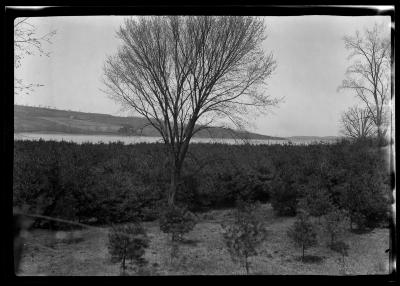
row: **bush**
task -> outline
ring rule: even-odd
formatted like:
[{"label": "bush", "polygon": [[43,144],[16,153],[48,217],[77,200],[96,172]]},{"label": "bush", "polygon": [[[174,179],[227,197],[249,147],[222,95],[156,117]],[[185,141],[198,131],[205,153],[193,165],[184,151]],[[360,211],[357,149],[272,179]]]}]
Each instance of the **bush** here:
[{"label": "bush", "polygon": [[198,188],[199,180],[195,175],[192,174],[188,175],[183,175],[181,180],[181,184],[180,184],[176,193],[176,202],[182,204],[187,205],[189,210],[190,209],[196,209],[198,208],[200,203],[198,197]]},{"label": "bush", "polygon": [[[360,212],[356,211],[352,211],[354,212],[349,212],[349,216],[350,228],[351,231],[360,231],[362,232],[366,230],[367,225],[367,221],[365,216]],[[357,226],[357,229],[355,230],[353,228],[353,224],[354,222]]]},{"label": "bush", "polygon": [[233,261],[239,264],[246,269],[246,273],[249,274],[250,264],[248,260],[249,257],[257,255],[257,247],[266,239],[266,231],[261,218],[256,215],[257,205],[252,205],[239,200],[236,212],[235,221],[231,224],[225,225],[227,224],[222,225],[223,231],[223,235],[225,243]]},{"label": "bush", "polygon": [[289,237],[295,244],[297,246],[302,248],[302,261],[304,261],[304,255],[306,249],[317,244],[317,235],[315,227],[311,221],[308,213],[303,210],[299,210],[299,213],[295,222],[293,226],[289,229],[287,233]]},{"label": "bush", "polygon": [[109,239],[108,244],[108,249],[111,255],[113,262],[121,262],[121,268],[124,273],[126,269],[126,260],[129,259],[133,265],[135,265],[139,270],[148,263],[146,261],[143,257],[145,253],[145,249],[149,246],[149,240],[147,236],[146,231],[140,223],[137,222],[132,224],[124,225],[113,227],[111,231],[108,236]]},{"label": "bush", "polygon": [[350,146],[346,156],[340,164],[346,168],[346,175],[338,187],[339,205],[348,211],[351,225],[354,221],[360,230],[368,227],[373,228],[387,221],[389,210],[389,202],[391,197],[389,185],[389,166],[385,159],[387,154],[382,154],[377,148],[368,145],[368,142],[356,142]]},{"label": "bush", "polygon": [[371,178],[367,176],[361,176],[363,177],[352,178],[347,186],[341,190],[341,205],[348,211],[350,220],[351,228],[354,221],[360,230],[370,227],[372,228],[378,226],[380,223],[388,220],[388,215],[389,205],[388,201],[385,197],[384,192],[387,188],[387,186],[380,182],[376,177]]},{"label": "bush", "polygon": [[161,216],[159,220],[160,228],[164,233],[171,234],[171,238],[170,242],[171,246],[170,255],[171,260],[179,258],[179,243],[183,241],[183,235],[189,232],[193,229],[197,222],[196,217],[185,207],[181,207],[174,205],[172,206],[168,206],[160,212]]},{"label": "bush", "polygon": [[334,251],[339,253],[344,256],[348,256],[349,245],[346,243],[342,241],[337,241],[331,245],[331,249]]},{"label": "bush", "polygon": [[296,213],[298,194],[297,190],[294,184],[290,184],[281,180],[282,179],[276,179],[273,183],[271,187],[271,203],[274,210],[277,215],[282,216],[295,216]]},{"label": "bush", "polygon": [[197,222],[196,218],[193,213],[187,210],[187,208],[174,205],[173,206],[165,208],[165,210],[161,212],[161,216],[159,221],[160,225],[160,229],[165,233],[171,234],[171,241],[183,241],[183,235],[189,232],[193,229]]},{"label": "bush", "polygon": [[320,217],[328,213],[333,207],[333,203],[330,197],[328,190],[324,188],[320,188],[317,186],[307,186],[304,196],[301,200],[302,200],[302,205],[305,209],[311,216]]}]

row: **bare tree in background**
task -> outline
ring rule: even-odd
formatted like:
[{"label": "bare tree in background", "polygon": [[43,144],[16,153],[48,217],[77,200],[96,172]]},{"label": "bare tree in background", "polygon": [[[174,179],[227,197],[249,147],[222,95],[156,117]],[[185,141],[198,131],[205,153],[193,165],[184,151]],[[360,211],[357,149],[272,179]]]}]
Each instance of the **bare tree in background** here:
[{"label": "bare tree in background", "polygon": [[371,136],[375,135],[375,131],[376,129],[373,122],[371,114],[368,108],[360,108],[356,106],[350,108],[342,114],[341,118],[342,132],[345,136],[350,137],[356,139],[364,139]]},{"label": "bare tree in background", "polygon": [[[52,37],[56,34],[55,30],[43,35],[38,35],[35,26],[29,22],[29,18],[27,17],[15,19],[14,24],[14,68],[17,69],[21,67],[21,62],[24,57],[28,55],[33,55],[37,54],[40,56],[49,56],[50,54],[43,46],[44,43],[51,43]],[[16,78],[14,75],[14,94],[26,93],[27,94],[33,91],[35,87],[44,86],[39,84],[28,83],[24,83],[22,79]]]},{"label": "bare tree in background", "polygon": [[391,94],[391,55],[390,32],[385,31],[383,26],[378,26],[376,23],[372,29],[365,29],[364,37],[357,31],[355,36],[344,36],[345,48],[351,51],[349,59],[353,59],[353,63],[347,68],[346,77],[340,88],[354,90],[356,94],[365,104],[377,129],[378,138],[382,139],[386,131],[388,122],[385,122],[385,113],[388,113],[388,106]]},{"label": "bare tree in background", "polygon": [[171,17],[143,17],[127,19],[116,34],[124,42],[116,55],[107,58],[104,68],[106,92],[114,99],[145,117],[148,121],[160,134],[167,148],[171,161],[171,181],[168,197],[168,204],[173,206],[175,193],[180,180],[182,166],[192,137],[201,130],[207,128],[217,120],[225,118],[239,124],[250,110],[257,110],[276,105],[278,100],[265,95],[266,81],[276,67],[272,54],[266,56],[261,46],[265,38],[265,27],[263,21],[254,17],[213,17],[197,16],[183,17],[173,16]]}]

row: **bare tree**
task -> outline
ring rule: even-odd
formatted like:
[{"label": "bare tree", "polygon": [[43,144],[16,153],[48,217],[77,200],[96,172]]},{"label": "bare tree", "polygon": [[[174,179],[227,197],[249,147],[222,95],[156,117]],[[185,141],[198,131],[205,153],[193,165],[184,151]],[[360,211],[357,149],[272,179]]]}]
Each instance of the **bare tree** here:
[{"label": "bare tree", "polygon": [[379,26],[375,24],[372,29],[365,29],[363,36],[357,31],[355,36],[344,36],[345,48],[351,51],[349,58],[355,60],[348,68],[346,72],[346,77],[339,88],[354,90],[356,94],[365,104],[377,129],[377,134],[379,139],[383,138],[386,128],[385,115],[388,111],[388,105],[391,93],[391,56],[390,33],[384,30],[384,26]]},{"label": "bare tree", "polygon": [[244,115],[249,111],[276,105],[279,101],[264,94],[267,80],[275,69],[276,64],[271,53],[266,56],[261,46],[265,38],[265,27],[262,20],[252,17],[213,17],[197,16],[183,17],[179,16],[165,17],[143,17],[127,19],[117,33],[123,44],[116,55],[108,57],[104,67],[106,92],[114,99],[146,118],[150,124],[159,132],[167,148],[171,161],[171,181],[168,197],[168,205],[173,205],[183,163],[189,147],[189,143],[193,135],[215,123],[219,119],[228,119],[236,123],[243,122]]},{"label": "bare tree", "polygon": [[356,106],[350,108],[342,114],[341,118],[342,132],[345,136],[350,137],[356,139],[364,139],[370,137],[376,133],[374,124],[370,111],[366,108],[360,108]]},{"label": "bare tree", "polygon": [[[37,54],[40,56],[48,56],[51,54],[44,49],[43,45],[46,41],[46,43],[51,43],[51,38],[56,34],[55,30],[49,32],[49,33],[39,36],[37,33],[36,28],[33,24],[29,23],[29,17],[22,18],[17,18],[14,23],[14,68],[17,69],[21,67],[21,62],[23,58],[27,55],[33,55]],[[22,81],[24,80],[14,77],[14,94],[18,94],[22,92],[28,93],[34,90],[35,87],[43,86],[44,85],[31,83],[27,84]]]}]

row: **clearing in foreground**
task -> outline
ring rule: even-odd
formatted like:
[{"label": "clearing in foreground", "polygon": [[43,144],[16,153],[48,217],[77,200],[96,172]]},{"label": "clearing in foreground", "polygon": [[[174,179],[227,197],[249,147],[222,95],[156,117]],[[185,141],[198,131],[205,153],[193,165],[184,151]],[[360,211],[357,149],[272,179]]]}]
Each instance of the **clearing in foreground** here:
[{"label": "clearing in foreground", "polygon": [[[260,210],[265,220],[268,231],[267,239],[260,248],[259,255],[250,259],[251,265],[251,274],[274,275],[344,275],[388,274],[388,254],[384,252],[389,246],[389,228],[378,228],[368,233],[358,234],[347,232],[345,240],[350,246],[349,255],[345,260],[345,269],[340,263],[341,255],[331,250],[326,246],[327,242],[321,235],[318,246],[308,249],[306,255],[321,257],[321,261],[310,263],[303,263],[298,259],[302,252],[290,242],[287,236],[287,230],[293,223],[296,218],[283,218],[274,216],[271,204],[264,204]],[[28,234],[19,275],[120,275],[119,264],[111,262],[106,243],[109,227],[90,229],[71,232],[59,232],[44,230],[35,230]],[[144,224],[151,240],[150,246],[146,251],[145,257],[149,263],[149,275],[230,275],[245,274],[245,270],[232,262],[223,242],[220,223],[231,220],[233,216],[233,210],[216,210],[198,215],[200,219],[194,230],[186,236],[187,240],[180,246],[179,257],[171,262],[169,237],[160,231],[157,221]],[[80,238],[66,240],[64,235],[78,234]],[[131,275],[136,275],[132,270]]]}]

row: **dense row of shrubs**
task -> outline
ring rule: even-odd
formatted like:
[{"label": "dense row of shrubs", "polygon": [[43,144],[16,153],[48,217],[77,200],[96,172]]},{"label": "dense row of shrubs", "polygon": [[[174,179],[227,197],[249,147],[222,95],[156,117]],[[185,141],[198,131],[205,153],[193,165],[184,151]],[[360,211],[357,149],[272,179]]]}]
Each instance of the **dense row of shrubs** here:
[{"label": "dense row of shrubs", "polygon": [[[237,199],[265,201],[271,201],[273,207],[278,215],[295,216],[299,200],[306,197],[312,201],[323,201],[345,210],[350,214],[350,224],[373,226],[385,221],[388,214],[390,199],[390,178],[385,157],[372,142],[364,142],[352,143],[344,141],[336,144],[319,144],[303,146],[277,145],[242,145],[196,144],[191,145],[185,164],[181,183],[176,197],[178,205],[183,205],[191,211],[199,211],[213,208],[232,207]],[[42,141],[14,141],[14,193],[13,197],[14,205],[29,207],[29,211],[49,216],[62,218],[86,223],[90,222],[104,224],[128,222],[138,218],[143,221],[157,219],[164,203],[169,181],[169,165],[162,144],[147,144],[125,145],[121,143],[101,144],[78,144],[66,142]],[[328,208],[320,204],[313,209],[314,214],[324,213]],[[43,227],[50,222],[41,221]]]}]

